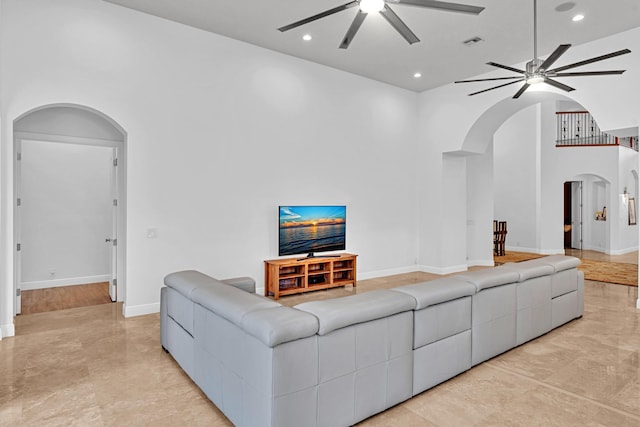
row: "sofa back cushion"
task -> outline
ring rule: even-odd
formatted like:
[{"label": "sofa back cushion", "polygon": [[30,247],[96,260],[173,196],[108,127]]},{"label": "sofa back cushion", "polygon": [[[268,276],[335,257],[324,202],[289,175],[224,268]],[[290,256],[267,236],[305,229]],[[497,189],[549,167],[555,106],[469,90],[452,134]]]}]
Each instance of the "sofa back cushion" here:
[{"label": "sofa back cushion", "polygon": [[524,260],[523,262],[507,263],[495,268],[497,269],[513,271],[517,272],[519,276],[518,282],[522,282],[539,277],[552,275],[555,271],[554,267],[548,264],[540,263],[530,263]]},{"label": "sofa back cushion", "polygon": [[414,309],[416,305],[415,299],[409,295],[389,290],[378,290],[341,298],[308,302],[297,305],[293,308],[314,314],[319,320],[319,335],[325,335],[335,330],[348,326],[373,320],[378,319]]},{"label": "sofa back cushion", "polygon": [[194,302],[206,308],[240,327],[243,327],[243,319],[245,315],[253,311],[278,307],[282,305],[274,301],[255,294],[251,294],[217,281],[206,287],[199,287],[192,292],[192,298]]},{"label": "sofa back cushion", "polygon": [[473,284],[476,288],[477,292],[480,292],[481,290],[513,283],[518,282],[520,276],[518,272],[506,269],[492,268],[479,270],[469,271],[455,275],[457,279],[466,281]]},{"label": "sofa back cushion", "polygon": [[458,279],[455,276],[451,277],[447,277],[410,285],[403,286],[392,289],[394,291],[401,292],[410,295],[416,299],[416,310],[420,310],[430,306],[468,296],[475,294],[476,290],[474,285],[466,281]]}]

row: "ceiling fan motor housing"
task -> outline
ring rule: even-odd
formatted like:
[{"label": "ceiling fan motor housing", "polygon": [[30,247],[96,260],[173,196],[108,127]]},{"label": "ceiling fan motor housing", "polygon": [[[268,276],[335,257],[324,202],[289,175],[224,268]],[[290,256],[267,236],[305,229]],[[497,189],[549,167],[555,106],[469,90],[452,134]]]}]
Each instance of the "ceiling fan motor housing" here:
[{"label": "ceiling fan motor housing", "polygon": [[535,74],[537,70],[543,62],[543,60],[536,58],[526,64],[526,70],[527,74]]}]

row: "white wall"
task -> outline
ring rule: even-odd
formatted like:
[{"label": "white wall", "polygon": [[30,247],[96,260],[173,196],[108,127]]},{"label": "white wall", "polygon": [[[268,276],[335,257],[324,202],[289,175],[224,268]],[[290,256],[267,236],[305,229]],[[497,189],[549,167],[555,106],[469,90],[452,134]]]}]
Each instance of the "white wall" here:
[{"label": "white wall", "polygon": [[493,228],[486,225],[492,224],[494,217],[494,158],[493,145],[490,145],[484,154],[466,156],[467,163],[467,266],[483,265],[488,266],[494,266],[493,246],[484,244],[484,242],[493,242]]},{"label": "white wall", "polygon": [[[1,44],[2,116],[5,123],[38,106],[56,103],[69,103],[89,106],[111,117],[127,131],[128,177],[128,219],[126,315],[157,311],[161,281],[167,273],[181,269],[194,268],[220,278],[242,275],[254,276],[263,285],[263,260],[277,256],[277,205],[282,204],[346,204],[348,209],[347,250],[360,255],[358,262],[360,277],[405,271],[415,268],[416,202],[416,94],[308,62],[122,8],[96,0],[30,1],[2,0]],[[2,165],[5,232],[11,229],[12,164],[5,158]],[[3,127],[2,148],[11,158],[12,126]],[[4,296],[10,295],[11,274],[3,279]],[[147,228],[158,228],[158,239],[147,239]],[[5,240],[4,255],[10,254],[12,245]],[[9,321],[5,299],[3,324]]]},{"label": "white wall", "polygon": [[[618,207],[618,216],[611,219],[616,221],[619,234],[618,241],[618,253],[625,253],[638,249],[638,225],[629,225],[628,198],[634,198],[637,205],[638,201],[638,154],[632,150],[621,149],[619,153],[619,181],[618,188],[613,201]],[[624,192],[626,188],[627,194],[625,198]]]},{"label": "white wall", "polygon": [[501,221],[507,221],[506,247],[510,250],[529,252],[536,252],[539,246],[538,237],[538,203],[540,145],[538,123],[538,117],[539,109],[538,105],[533,105],[518,112],[511,117],[496,131],[493,142],[494,164],[493,174],[495,219]]},{"label": "white wall", "polygon": [[[614,254],[619,254],[637,250],[638,242],[637,230],[628,225],[626,208],[621,206],[620,198],[626,186],[635,191],[635,182],[633,172],[637,170],[638,153],[625,147],[556,147],[555,111],[562,107],[550,102],[545,102],[520,111],[510,118],[496,131],[494,139],[495,208],[496,218],[508,220],[507,249],[545,253],[561,253],[563,249],[562,235],[563,196],[562,187],[565,181],[583,181],[583,248]],[[595,212],[601,210],[607,206],[607,221],[596,221]]]},{"label": "white wall", "polygon": [[[507,88],[468,98],[469,86],[449,85],[419,95],[366,79],[95,0],[0,0],[0,39],[1,207],[2,267],[0,326],[12,327],[13,240],[12,122],[18,116],[44,104],[67,103],[89,106],[111,117],[127,131],[128,177],[127,316],[158,310],[159,289],[166,272],[193,267],[218,277],[252,275],[262,284],[262,260],[276,256],[278,203],[332,203],[348,205],[348,250],[359,254],[360,277],[412,270],[417,262],[424,269],[445,272],[466,268],[468,254],[483,253],[481,241],[467,242],[469,235],[481,240],[486,233],[468,233],[467,223],[474,220],[467,208],[468,166],[464,154],[484,154],[499,126],[516,111],[558,94],[554,89],[525,95],[515,102]],[[640,93],[640,63],[633,54],[607,61],[607,68],[628,68],[624,76],[581,78],[570,98],[590,109],[604,130],[638,126],[640,105],[628,93]],[[567,63],[625,47],[640,52],[640,30],[636,29],[582,46],[573,46],[564,56]],[[146,239],[148,227],[158,228],[158,239]],[[541,244],[553,248],[554,241],[541,234]]]},{"label": "white wall", "polygon": [[[419,158],[425,170],[419,170],[420,181],[432,186],[428,189],[419,188],[419,249],[420,263],[424,265],[438,265],[443,271],[449,266],[458,267],[459,256],[447,256],[439,250],[443,242],[441,229],[461,241],[466,238],[458,235],[455,230],[467,229],[464,220],[455,220],[454,212],[467,211],[466,200],[449,200],[447,206],[438,210],[429,210],[429,206],[441,206],[445,204],[445,193],[440,189],[445,186],[450,187],[452,183],[440,181],[444,176],[451,176],[446,170],[448,166],[439,153],[446,152],[462,155],[486,152],[495,132],[513,114],[536,103],[562,100],[582,105],[593,114],[602,129],[623,129],[637,127],[640,122],[640,105],[627,95],[640,91],[640,61],[632,54],[606,61],[606,69],[627,69],[623,75],[612,77],[586,77],[575,80],[576,91],[567,94],[543,84],[527,92],[516,101],[511,98],[515,90],[509,87],[488,92],[472,97],[467,96],[471,88],[467,85],[448,85],[422,93],[419,97]],[[544,149],[555,150],[555,146],[546,148],[543,144],[540,159],[546,159],[544,168],[541,162],[538,202],[538,253],[555,253],[563,250],[562,217],[562,183],[581,173],[589,172],[578,165],[572,170],[564,169],[570,159],[566,155],[550,156]],[[592,57],[597,53],[606,53],[626,47],[635,52],[640,51],[640,29],[634,29],[595,42],[573,47],[563,56],[563,63],[570,63]],[[538,125],[541,142],[555,137],[555,123]],[[478,77],[502,77],[505,72],[495,71]],[[469,246],[480,246],[483,242],[467,242],[459,246],[465,250]],[[612,243],[618,245],[616,236],[611,236]],[[524,64],[513,64],[521,69]],[[617,191],[617,177],[614,184]]]},{"label": "white wall", "polygon": [[25,290],[73,284],[84,284],[110,280],[111,272],[111,246],[104,240],[112,236],[112,191],[111,187],[112,149],[107,147],[98,147],[59,143],[24,140],[22,144],[21,177],[21,254],[21,289]]}]

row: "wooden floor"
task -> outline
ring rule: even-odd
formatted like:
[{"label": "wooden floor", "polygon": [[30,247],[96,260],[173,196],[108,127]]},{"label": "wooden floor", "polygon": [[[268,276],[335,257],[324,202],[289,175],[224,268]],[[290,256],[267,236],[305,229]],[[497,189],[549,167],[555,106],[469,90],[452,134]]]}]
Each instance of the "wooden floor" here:
[{"label": "wooden floor", "polygon": [[68,286],[25,291],[21,293],[22,301],[21,314],[32,314],[72,308],[83,307],[102,304],[111,303],[108,291],[108,282],[92,284]]}]

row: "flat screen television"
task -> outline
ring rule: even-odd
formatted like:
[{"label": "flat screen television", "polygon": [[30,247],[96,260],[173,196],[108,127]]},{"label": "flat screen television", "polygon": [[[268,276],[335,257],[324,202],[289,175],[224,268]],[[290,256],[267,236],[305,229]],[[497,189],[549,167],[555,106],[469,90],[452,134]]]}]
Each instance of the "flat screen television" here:
[{"label": "flat screen television", "polygon": [[307,253],[307,257],[314,257],[316,252],[323,252],[341,250],[346,250],[346,206],[279,206],[279,255],[281,256]]}]

